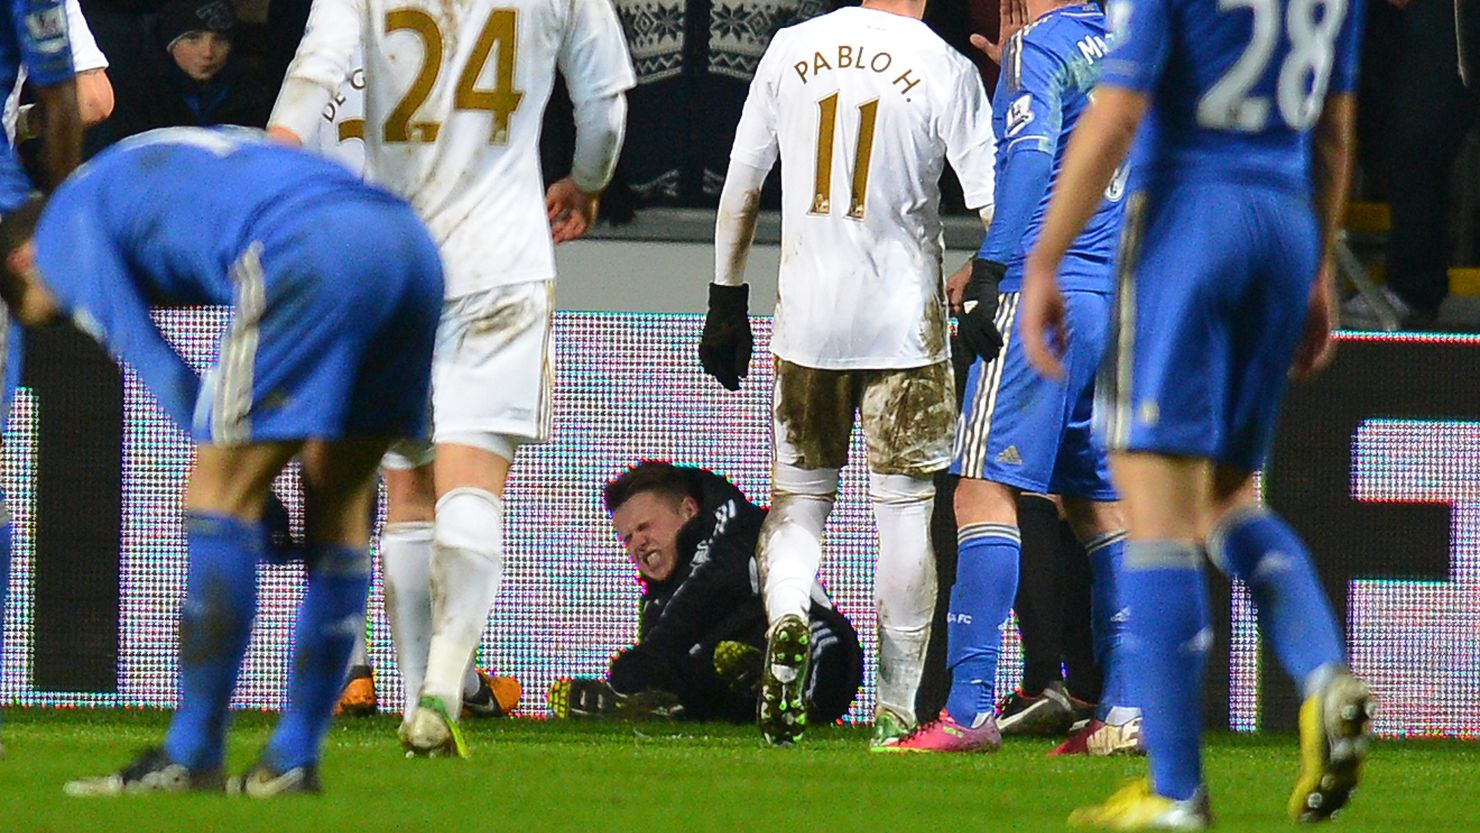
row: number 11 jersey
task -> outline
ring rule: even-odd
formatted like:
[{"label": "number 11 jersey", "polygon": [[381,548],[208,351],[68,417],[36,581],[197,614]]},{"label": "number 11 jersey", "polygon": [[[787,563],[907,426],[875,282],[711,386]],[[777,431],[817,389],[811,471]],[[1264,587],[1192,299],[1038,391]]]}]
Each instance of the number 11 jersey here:
[{"label": "number 11 jersey", "polygon": [[961,182],[968,207],[983,208],[993,204],[994,148],[990,106],[976,68],[919,20],[873,9],[846,8],[778,31],[758,66],[736,133],[731,159],[763,170],[782,160],[782,249],[772,353],[795,364],[822,369],[881,369],[925,366],[946,359],[946,314],[941,263],[943,252],[938,183],[947,157]]},{"label": "number 11 jersey", "polygon": [[315,0],[306,33],[288,73],[270,123],[287,127],[303,138],[315,136],[326,107],[350,71],[353,52],[364,41],[365,177],[406,197],[422,216],[444,255],[448,298],[495,286],[554,278],[555,267],[538,152],[543,115],[558,66],[575,101],[599,98],[632,88],[634,80],[623,34],[609,0]]}]

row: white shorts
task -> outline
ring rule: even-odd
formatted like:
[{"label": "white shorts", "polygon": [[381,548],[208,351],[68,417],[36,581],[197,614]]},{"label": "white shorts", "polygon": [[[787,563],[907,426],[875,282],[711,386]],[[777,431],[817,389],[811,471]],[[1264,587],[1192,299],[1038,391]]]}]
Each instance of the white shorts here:
[{"label": "white shorts", "polygon": [[[433,359],[432,378],[433,443],[458,443],[483,448],[512,460],[513,449],[519,444],[544,442],[550,435],[554,378],[552,342],[554,280],[505,284],[445,301]],[[386,456],[385,466],[394,469],[414,468],[432,462],[431,447],[426,443],[399,442]]]}]

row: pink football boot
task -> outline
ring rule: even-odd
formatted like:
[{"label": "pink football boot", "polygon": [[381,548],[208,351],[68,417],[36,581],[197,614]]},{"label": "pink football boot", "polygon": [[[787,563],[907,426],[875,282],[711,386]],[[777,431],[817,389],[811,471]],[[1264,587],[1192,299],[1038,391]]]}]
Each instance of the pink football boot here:
[{"label": "pink football boot", "polygon": [[975,726],[960,725],[947,711],[942,710],[936,720],[922,726],[907,738],[898,744],[898,748],[904,751],[923,752],[995,752],[1000,748],[1002,740],[995,716],[989,713],[979,717]]}]

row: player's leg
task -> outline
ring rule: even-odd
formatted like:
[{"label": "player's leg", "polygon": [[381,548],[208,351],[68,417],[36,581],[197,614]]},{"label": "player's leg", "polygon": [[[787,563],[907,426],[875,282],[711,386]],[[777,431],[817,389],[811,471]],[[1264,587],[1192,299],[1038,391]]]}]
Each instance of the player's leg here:
[{"label": "player's leg", "polygon": [[935,497],[934,475],[949,465],[956,416],[953,373],[947,361],[919,368],[868,372],[858,408],[868,449],[870,496],[879,537],[879,552],[875,583],[879,646],[878,714],[885,719],[876,719],[874,749],[889,750],[903,739],[888,726],[892,719],[900,730],[917,725],[916,698],[923,673],[937,596],[935,556],[929,532]]},{"label": "player's leg", "polygon": [[1095,662],[1102,674],[1101,694],[1091,721],[1050,754],[1082,754],[1099,755],[1132,754],[1145,751],[1141,743],[1142,715],[1128,694],[1123,649],[1125,627],[1132,614],[1120,586],[1124,570],[1125,524],[1117,502],[1066,496],[1064,500],[1070,522],[1083,546],[1091,572],[1090,593],[1091,634]]},{"label": "player's leg", "polygon": [[1100,805],[1075,811],[1070,824],[1130,827],[1181,825],[1196,830],[1209,822],[1200,753],[1201,681],[1211,634],[1209,603],[1202,573],[1201,527],[1210,495],[1213,458],[1221,440],[1221,418],[1230,369],[1227,327],[1218,304],[1247,275],[1246,246],[1232,241],[1221,246],[1206,246],[1207,229],[1238,217],[1238,196],[1200,187],[1184,193],[1133,196],[1129,201],[1119,261],[1118,317],[1098,394],[1107,407],[1104,428],[1127,530],[1119,595],[1132,614],[1124,632],[1123,651],[1129,699],[1143,710],[1143,740],[1149,757],[1150,779]]},{"label": "player's leg", "polygon": [[235,785],[239,792],[255,797],[319,791],[317,763],[355,642],[354,623],[361,623],[370,580],[370,520],[376,494],[376,471],[390,440],[383,438],[357,438],[327,442],[311,441],[302,453],[305,497],[305,567],[308,587],[299,608],[294,633],[287,706],[258,764]]},{"label": "player's leg", "polygon": [[502,579],[504,554],[504,487],[519,444],[542,441],[549,434],[553,384],[551,337],[553,326],[553,282],[533,281],[474,293],[448,302],[439,334],[440,346],[434,369],[435,454],[434,477],[437,497],[431,565],[433,632],[427,658],[427,672],[418,703],[402,735],[403,745],[416,754],[451,750],[469,671]]},{"label": "player's leg", "polygon": [[762,594],[768,620],[767,645],[757,717],[763,735],[770,744],[786,745],[800,738],[805,728],[807,675],[809,669],[811,592],[822,557],[821,534],[836,497],[839,470],[845,463],[856,401],[855,374],[804,367],[776,358],[773,397],[772,447],[773,451],[772,504],[760,532],[756,557]]},{"label": "player's leg", "polygon": [[179,701],[161,748],[150,750],[118,774],[68,783],[67,794],[79,796],[110,796],[132,791],[222,790],[225,785],[223,765],[228,706],[248,644],[256,605],[256,570],[265,538],[260,519],[272,481],[301,444],[294,442],[272,442],[235,447],[201,444],[186,495],[185,533],[190,557],[185,598],[181,609]]},{"label": "player's leg", "polygon": [[1072,708],[1065,689],[1064,614],[1067,608],[1060,514],[1056,500],[1041,494],[1022,494],[1018,502],[1018,525],[1022,536],[1018,589],[1012,606],[1017,615],[1024,666],[1023,676],[1017,688],[1000,700],[998,722],[1002,734],[1061,736],[1072,724]]},{"label": "player's leg", "polygon": [[1308,209],[1295,196],[1255,194],[1249,197],[1262,244],[1254,281],[1241,300],[1246,310],[1262,326],[1241,328],[1232,334],[1233,380],[1226,410],[1226,435],[1213,482],[1213,507],[1207,519],[1208,550],[1216,564],[1246,582],[1254,601],[1261,628],[1282,664],[1301,688],[1306,702],[1301,711],[1303,770],[1289,803],[1290,815],[1305,821],[1323,820],[1345,805],[1359,778],[1372,702],[1365,686],[1346,670],[1344,642],[1309,553],[1299,536],[1276,513],[1258,504],[1250,473],[1263,464],[1272,436],[1290,363],[1305,325],[1306,305],[1318,264],[1317,234]]},{"label": "player's leg", "polygon": [[404,441],[393,446],[382,463],[387,490],[387,516],[382,530],[379,549],[384,583],[387,614],[404,692],[404,720],[409,720],[422,688],[432,633],[431,568],[435,495],[431,466],[432,450],[430,443]]},{"label": "player's leg", "polygon": [[1211,465],[1206,459],[1120,451],[1114,458],[1115,482],[1122,496],[1130,534],[1126,544],[1119,601],[1133,612],[1125,628],[1122,656],[1127,669],[1128,698],[1144,711],[1144,744],[1151,758],[1151,782],[1157,795],[1177,801],[1196,801],[1204,785],[1200,754],[1201,712],[1201,683],[1211,638],[1211,615],[1203,574],[1199,524],[1207,506]]},{"label": "player's leg", "polygon": [[1215,480],[1215,520],[1208,544],[1210,556],[1221,569],[1244,581],[1254,600],[1261,632],[1273,647],[1279,661],[1300,688],[1304,702],[1301,711],[1302,770],[1287,807],[1292,816],[1303,821],[1324,820],[1346,804],[1360,777],[1366,742],[1366,730],[1376,709],[1368,688],[1348,670],[1341,632],[1304,541],[1280,516],[1257,500],[1248,471],[1232,466],[1219,466]]}]

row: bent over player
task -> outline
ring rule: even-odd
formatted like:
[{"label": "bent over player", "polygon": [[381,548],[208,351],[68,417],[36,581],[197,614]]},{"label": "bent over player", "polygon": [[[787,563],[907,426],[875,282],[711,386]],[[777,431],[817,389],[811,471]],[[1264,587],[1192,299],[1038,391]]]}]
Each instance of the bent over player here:
[{"label": "bent over player", "polygon": [[[365,82],[365,176],[407,197],[426,220],[447,264],[446,298],[433,371],[434,446],[398,448],[387,460],[388,511],[381,546],[392,635],[408,697],[400,742],[413,755],[467,754],[458,723],[468,671],[502,579],[504,556],[504,486],[518,446],[548,438],[552,405],[551,337],[555,268],[552,244],[582,235],[594,218],[597,198],[613,172],[625,127],[625,92],[635,82],[616,13],[607,0],[395,0],[318,0],[268,125],[271,135],[297,145],[317,131],[322,111],[348,75],[355,47],[363,47]],[[577,132],[572,174],[542,191],[537,146],[543,113],[559,68],[574,103]]]},{"label": "bent over player", "polygon": [[[62,185],[45,205],[34,201],[0,225],[5,266],[0,293],[20,322],[32,327],[68,318],[136,369],[167,414],[195,437],[197,458],[186,496],[185,532],[191,561],[180,622],[180,699],[163,744],[114,775],[68,784],[71,795],[221,789],[227,709],[250,635],[256,603],[256,568],[263,555],[262,513],[273,479],[295,454],[303,458],[307,588],[297,618],[286,709],[258,763],[232,786],[253,797],[319,790],[317,763],[363,609],[369,578],[369,527],[378,461],[392,441],[424,433],[432,347],[442,292],[441,267],[435,246],[409,205],[386,191],[365,185],[336,163],[265,143],[256,132],[167,129],[139,135],[106,151]],[[169,346],[149,315],[159,305],[231,305],[233,318],[220,346],[220,360],[202,382]]]},{"label": "bent over player", "polygon": [[758,719],[766,740],[784,745],[805,730],[810,596],[822,554],[820,536],[833,505],[857,410],[867,439],[870,492],[879,535],[876,587],[879,634],[879,680],[874,745],[891,746],[916,726],[915,705],[935,603],[936,579],[929,530],[934,491],[932,476],[948,465],[955,410],[953,376],[948,360],[938,183],[947,155],[963,184],[967,205],[984,209],[993,199],[991,110],[975,67],[922,23],[924,0],[868,0],[859,8],[846,8],[779,31],[757,68],[737,130],[716,227],[716,272],[699,353],[705,369],[732,391],[747,372],[752,344],[743,274],[765,176],[780,155],[782,163],[782,261],[773,340],[773,507],[764,524],[757,554],[770,631]]},{"label": "bent over player", "polygon": [[1359,778],[1373,704],[1367,687],[1347,670],[1343,639],[1305,545],[1288,525],[1253,496],[1252,475],[1266,460],[1288,374],[1307,375],[1328,361],[1333,321],[1331,253],[1347,190],[1362,5],[1360,0],[1264,0],[1236,5],[1205,0],[1132,0],[1111,10],[1117,40],[1104,65],[1095,103],[1079,124],[1053,195],[1046,224],[1028,258],[1020,330],[1031,362],[1051,377],[1064,376],[1060,350],[1077,337],[1059,283],[1062,260],[1138,135],[1121,257],[1117,323],[1108,431],[1114,475],[1129,520],[1122,594],[1132,610],[1125,641],[1132,702],[1142,708],[1151,775],[1100,806],[1077,811],[1070,822],[1105,827],[1199,829],[1211,820],[1200,758],[1200,683],[1212,629],[1201,567],[1204,556],[1245,582],[1254,598],[1261,630],[1305,696],[1300,715],[1302,770],[1287,808],[1299,821],[1325,820],[1346,804]]},{"label": "bent over player", "polygon": [[[1030,23],[1004,42],[993,123],[997,141],[997,192],[993,222],[973,263],[958,330],[964,347],[977,355],[970,369],[951,470],[961,478],[954,495],[960,551],[948,622],[948,659],[954,678],[945,712],[903,745],[912,750],[977,751],[994,749],[1002,742],[995,718],[995,681],[1002,626],[1011,611],[1017,587],[1021,542],[1017,501],[1022,492],[1061,494],[1067,515],[1091,562],[1093,627],[1096,661],[1105,672],[1105,686],[1092,722],[1058,751],[1106,753],[1136,749],[1140,714],[1124,705],[1113,650],[1122,609],[1115,590],[1124,534],[1104,448],[1092,435],[1094,379],[1104,349],[1113,290],[1112,262],[1120,225],[1124,180],[1113,181],[1086,227],[1067,252],[1061,274],[1074,336],[1068,348],[1066,380],[1046,380],[1030,367],[1014,329],[1024,258],[1038,234],[1048,202],[1049,187],[1084,108],[1106,48],[1103,12],[1092,3],[1027,0]],[[995,350],[998,331],[1006,342],[999,357]]]}]

